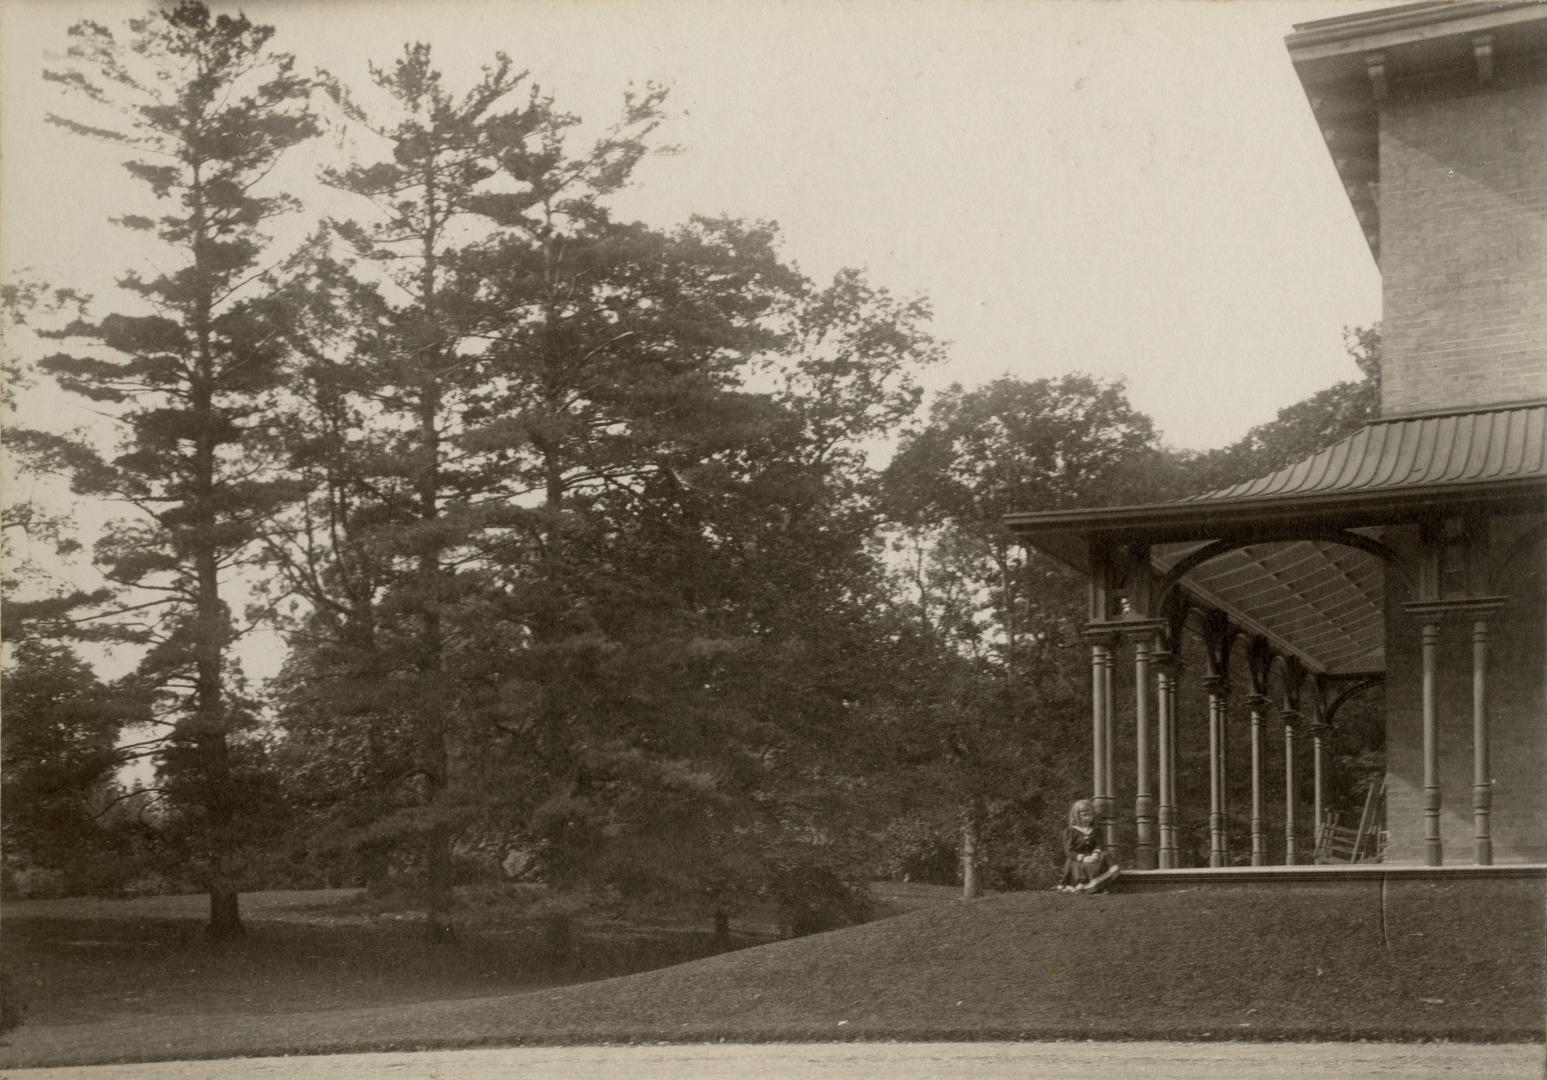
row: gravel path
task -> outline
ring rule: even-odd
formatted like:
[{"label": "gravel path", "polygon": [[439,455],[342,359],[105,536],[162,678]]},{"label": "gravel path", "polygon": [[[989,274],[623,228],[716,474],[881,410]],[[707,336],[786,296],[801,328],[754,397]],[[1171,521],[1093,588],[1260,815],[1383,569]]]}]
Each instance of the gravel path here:
[{"label": "gravel path", "polygon": [[781,1080],[934,1080],[948,1076],[970,1076],[975,1080],[1108,1080],[1113,1077],[1153,1080],[1250,1077],[1254,1080],[1378,1080],[1385,1077],[1407,1080],[1534,1080],[1544,1074],[1544,1047],[1530,1044],[1043,1042],[1039,1043],[886,1043],[549,1047],[246,1059],[83,1067],[4,1070],[0,1076],[14,1080],[406,1080],[549,1080],[748,1080],[765,1077]]}]

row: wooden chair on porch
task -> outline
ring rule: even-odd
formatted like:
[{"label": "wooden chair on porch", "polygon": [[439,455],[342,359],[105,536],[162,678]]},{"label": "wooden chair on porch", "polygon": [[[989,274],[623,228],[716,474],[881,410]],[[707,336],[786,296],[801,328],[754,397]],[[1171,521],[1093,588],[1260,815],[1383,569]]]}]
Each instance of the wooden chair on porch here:
[{"label": "wooden chair on porch", "polygon": [[1357,828],[1338,826],[1335,812],[1328,812],[1318,827],[1313,859],[1316,864],[1353,863],[1364,861],[1378,861],[1381,856],[1381,833],[1379,827],[1379,811],[1385,788],[1384,777],[1380,783],[1370,785]]}]

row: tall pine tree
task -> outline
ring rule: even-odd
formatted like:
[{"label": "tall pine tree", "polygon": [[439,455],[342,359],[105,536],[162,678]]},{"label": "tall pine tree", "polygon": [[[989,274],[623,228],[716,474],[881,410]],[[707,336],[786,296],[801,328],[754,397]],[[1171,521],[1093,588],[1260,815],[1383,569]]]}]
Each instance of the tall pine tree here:
[{"label": "tall pine tree", "polygon": [[[523,79],[501,55],[470,90],[459,96],[446,87],[426,45],[414,44],[387,68],[372,67],[373,79],[390,103],[388,118],[378,121],[335,83],[333,95],[351,118],[387,142],[387,157],[325,172],[326,182],[374,202],[379,212],[363,223],[339,223],[336,228],[400,301],[371,305],[370,280],[354,290],[356,312],[373,311],[366,324],[353,328],[345,356],[313,358],[314,403],[319,418],[336,425],[345,409],[371,432],[326,466],[332,506],[326,512],[340,523],[326,575],[296,582],[323,616],[333,609],[353,655],[344,682],[368,680],[394,697],[391,708],[360,701],[351,711],[367,725],[407,725],[414,756],[403,776],[412,790],[411,829],[420,837],[428,936],[439,942],[455,937],[450,913],[453,842],[467,821],[455,788],[455,729],[461,710],[452,658],[451,617],[471,578],[463,569],[476,555],[486,524],[486,510],[510,496],[510,483],[483,455],[468,453],[459,442],[469,398],[486,379],[454,273],[468,244],[482,235],[472,204],[492,174],[495,137],[521,137],[530,111],[505,107]],[[341,451],[352,433],[339,430],[328,444]]]},{"label": "tall pine tree", "polygon": [[124,168],[155,197],[158,215],[126,214],[116,222],[159,241],[161,272],[148,277],[130,271],[118,283],[140,302],[99,318],[77,320],[58,333],[68,349],[41,363],[65,389],[114,406],[125,436],[110,470],[82,470],[76,487],[123,501],[141,513],[118,526],[98,545],[97,558],[112,581],[148,592],[138,616],[150,620],[153,642],[137,674],[143,687],[158,694],[173,728],[158,761],[193,872],[210,894],[210,934],[228,938],[242,933],[238,896],[257,817],[248,796],[261,787],[240,734],[252,715],[237,691],[229,648],[237,631],[225,593],[229,575],[252,548],[257,522],[291,493],[271,472],[267,432],[271,394],[282,380],[284,355],[273,332],[275,298],[264,281],[265,221],[297,208],[288,194],[261,194],[262,182],[285,152],[316,133],[308,80],[294,73],[292,57],[268,48],[273,29],[188,2],[130,21],[124,41],[94,22],[75,25],[66,64],[46,75],[83,100],[74,115],[49,117],[67,130],[124,147],[134,154]]}]

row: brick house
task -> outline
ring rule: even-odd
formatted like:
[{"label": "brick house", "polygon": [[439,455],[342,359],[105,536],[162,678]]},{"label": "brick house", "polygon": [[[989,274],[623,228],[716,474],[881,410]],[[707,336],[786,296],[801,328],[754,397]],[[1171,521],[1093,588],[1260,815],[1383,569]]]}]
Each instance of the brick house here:
[{"label": "brick house", "polygon": [[[1547,5],[1521,0],[1491,2],[1418,3],[1296,26],[1286,45],[1382,276],[1384,350],[1379,419],[1335,446],[1268,476],[1178,502],[1014,515],[1006,521],[1022,540],[1089,574],[1092,669],[1092,787],[1107,840],[1137,869],[1180,870],[1176,761],[1178,724],[1207,721],[1210,747],[1209,867],[1247,861],[1229,850],[1223,805],[1230,666],[1247,673],[1252,781],[1250,865],[1267,865],[1262,772],[1270,748],[1283,763],[1291,817],[1283,847],[1285,863],[1307,863],[1322,811],[1323,744],[1342,704],[1365,687],[1384,686],[1386,745],[1384,866],[1547,864],[1547,216]],[[1178,716],[1178,657],[1183,635],[1201,635],[1207,647],[1208,717]],[[1120,727],[1129,723],[1137,761],[1132,791],[1118,791],[1113,758]],[[1114,665],[1132,662],[1137,692],[1130,715],[1116,716]],[[1315,786],[1310,821],[1294,822],[1296,783]]]}]

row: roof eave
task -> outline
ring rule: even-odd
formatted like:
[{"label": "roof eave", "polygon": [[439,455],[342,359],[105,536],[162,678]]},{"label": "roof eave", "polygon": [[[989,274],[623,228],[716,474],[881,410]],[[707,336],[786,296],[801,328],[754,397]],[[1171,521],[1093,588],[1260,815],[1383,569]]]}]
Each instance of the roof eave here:
[{"label": "roof eave", "polygon": [[1297,62],[1392,47],[1445,36],[1456,36],[1542,19],[1541,0],[1433,0],[1298,24],[1285,42]]},{"label": "roof eave", "polygon": [[1274,539],[1300,528],[1352,528],[1403,523],[1434,515],[1435,510],[1487,504],[1500,510],[1541,508],[1547,498],[1547,478],[1533,477],[1413,486],[1394,491],[1335,492],[1285,497],[1281,496],[1176,502],[1005,515],[1004,522],[1015,535],[1077,569],[1088,571],[1088,547],[1092,540],[1162,543],[1224,539]]},{"label": "roof eave", "polygon": [[1472,62],[1478,41],[1486,41],[1490,57],[1495,49],[1500,56],[1538,53],[1547,47],[1547,5],[1538,0],[1437,0],[1299,24],[1286,38],[1286,46],[1352,208],[1378,265],[1380,257],[1379,205],[1375,191],[1380,179],[1378,101],[1372,86],[1403,78],[1414,61],[1430,74],[1442,66]]}]

